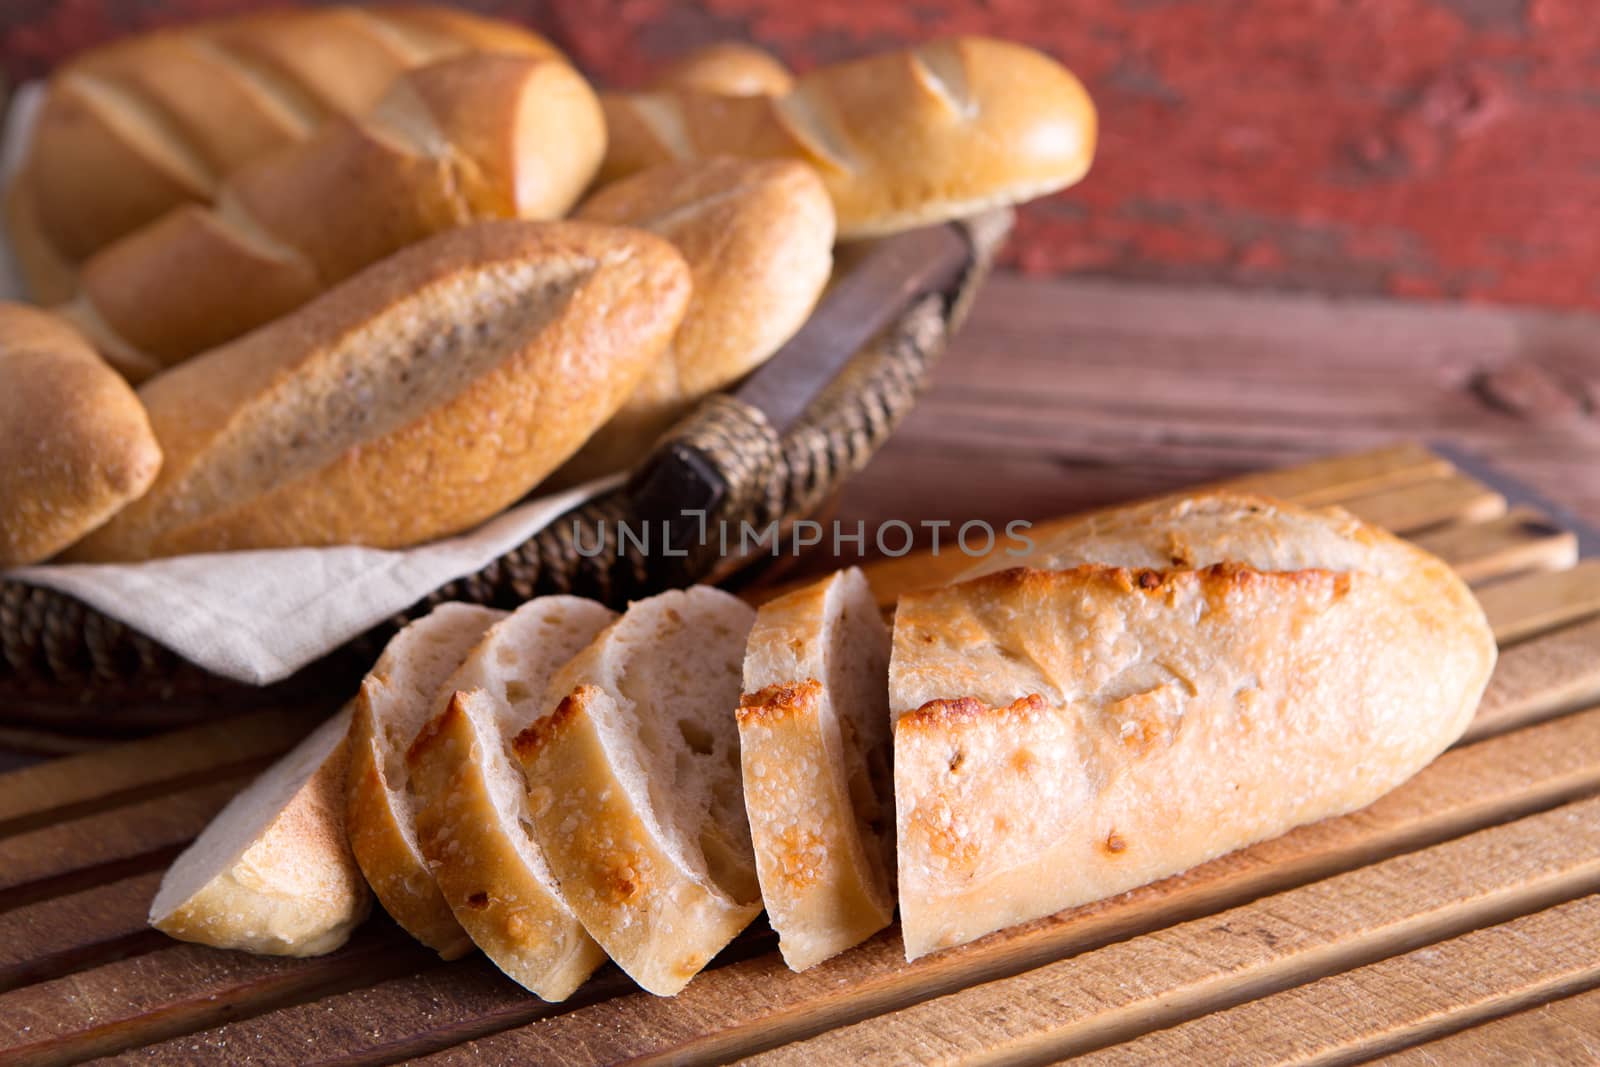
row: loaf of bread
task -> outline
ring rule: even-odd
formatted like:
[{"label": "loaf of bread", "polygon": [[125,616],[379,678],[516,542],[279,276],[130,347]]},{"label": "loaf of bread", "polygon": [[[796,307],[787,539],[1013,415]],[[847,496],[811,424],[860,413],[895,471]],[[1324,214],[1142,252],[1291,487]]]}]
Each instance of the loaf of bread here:
[{"label": "loaf of bread", "polygon": [[590,181],[600,161],[605,137],[599,103],[580,75],[559,59],[471,55],[414,69],[397,79],[379,103],[362,117],[329,121],[315,136],[269,154],[232,173],[218,188],[214,205],[185,204],[103,248],[83,263],[79,296],[62,308],[134,380],[236,338],[284,314],[358,271],[427,236],[483,218],[554,218],[566,213]]},{"label": "loaf of bread", "polygon": [[744,665],[744,695],[737,713],[744,792],[763,900],[786,964],[802,971],[868,938],[893,920],[893,819],[886,679],[890,641],[868,584],[859,569],[852,568],[762,605],[749,639]]},{"label": "loaf of bread", "polygon": [[0,568],[35,563],[51,557],[97,527],[151,486],[161,465],[161,450],[142,404],[132,390],[68,323],[46,312],[21,305],[0,303]]},{"label": "loaf of bread", "polygon": [[689,306],[666,356],[653,364],[627,402],[562,471],[558,482],[569,485],[629,467],[645,455],[652,443],[707,394],[725,389],[766,360],[804,324],[827,282],[831,270],[834,220],[828,195],[811,167],[791,161],[755,161],[726,158],[658,166],[605,188],[583,204],[577,216],[587,221],[646,229],[671,242],[689,264],[693,285]]},{"label": "loaf of bread", "polygon": [[54,302],[68,297],[74,265],[101,248],[182,204],[210,202],[232,171],[311,135],[328,118],[361,116],[376,103],[398,74],[410,69],[466,53],[496,52],[538,57],[560,56],[548,42],[515,26],[441,8],[404,6],[265,13],[214,21],[138,36],[84,54],[58,70],[49,83],[25,162],[8,200],[12,234],[35,300]]},{"label": "loaf of bread", "polygon": [[547,596],[530,601],[492,627],[444,682],[434,700],[438,713],[419,731],[406,756],[420,850],[456,920],[482,951],[510,978],[548,1001],[565,1000],[607,958],[567,904],[540,849],[526,828],[531,822],[522,767],[512,752],[512,739],[550,711],[542,702],[553,675],[617,617],[597,602],[569,596]]},{"label": "loaf of bread", "polygon": [[781,62],[761,48],[746,43],[729,41],[714,43],[692,51],[665,69],[652,83],[653,89],[682,90],[728,95],[784,95],[794,87],[794,77]]},{"label": "loaf of bread", "polygon": [[221,948],[235,948],[270,955],[309,956],[331,952],[344,943],[370,910],[370,894],[353,858],[344,826],[344,785],[348,756],[346,737],[350,717],[347,710],[330,718],[232,800],[167,870],[150,908],[149,923],[174,937]]},{"label": "loaf of bread", "polygon": [[730,95],[681,89],[603,95],[609,141],[601,178],[611,180],[662,162],[719,155],[799,159],[818,169],[835,203],[840,237],[853,238],[890,233],[1040,196],[1078,181],[1088,169],[1095,145],[1096,123],[1092,103],[1078,80],[1052,59],[1023,45],[965,36],[822,68],[803,75],[786,96]]},{"label": "loaf of bread", "polygon": [[689,270],[669,244],[643,232],[576,223],[489,222],[444,233],[385,260],[281,320],[158,376],[139,391],[167,460],[151,490],[73,550],[76,560],[131,560],[195,552],[310,545],[408,546],[464,530],[503,510],[543,480],[613,415],[668,343],[689,299]]},{"label": "loaf of bread", "polygon": [[1037,546],[1022,569],[998,559],[956,585],[901,597],[895,617],[890,675],[901,919],[908,959],[1155,880],[1293,827],[1363,807],[1408,778],[1458,738],[1471,718],[1496,658],[1493,638],[1473,595],[1443,562],[1336,509],[1313,511],[1235,493],[1210,493],[1096,515]]},{"label": "loaf of bread", "polygon": [[533,832],[572,910],[617,964],[647,991],[674,995],[762,910],[741,790],[737,730],[733,713],[739,699],[740,667],[755,612],[738,599],[707,586],[642,599],[554,676],[544,703],[555,710],[516,738],[514,746],[526,773]]},{"label": "loaf of bread", "polygon": [[440,687],[482,637],[506,613],[474,605],[447,602],[395,634],[360,687],[349,728],[350,763],[346,785],[346,820],[352,852],[368,882],[390,916],[407,932],[448,959],[470,952],[471,943],[441,892],[421,850],[417,830],[417,812],[409,784],[406,750],[430,717]]}]

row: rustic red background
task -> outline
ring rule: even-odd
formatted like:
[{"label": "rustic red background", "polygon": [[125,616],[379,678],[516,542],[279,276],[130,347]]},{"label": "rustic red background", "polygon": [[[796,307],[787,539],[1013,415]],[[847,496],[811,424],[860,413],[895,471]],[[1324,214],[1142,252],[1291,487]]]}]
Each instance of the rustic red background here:
[{"label": "rustic red background", "polygon": [[[615,84],[635,84],[664,59],[700,41],[731,36],[757,39],[798,67],[942,33],[989,33],[1026,41],[1056,54],[1087,82],[1101,109],[1103,129],[1099,160],[1085,184],[1027,210],[1011,258],[1028,272],[1068,272],[1424,297],[1461,297],[1568,307],[1600,307],[1600,7],[1592,0],[922,0],[914,4],[860,0],[712,0],[692,6],[657,0],[549,0],[541,4],[480,0],[467,6],[520,18],[554,37],[594,76]],[[0,9],[0,53],[11,78],[37,76],[63,55],[130,29],[259,5],[248,0],[7,0]]]}]

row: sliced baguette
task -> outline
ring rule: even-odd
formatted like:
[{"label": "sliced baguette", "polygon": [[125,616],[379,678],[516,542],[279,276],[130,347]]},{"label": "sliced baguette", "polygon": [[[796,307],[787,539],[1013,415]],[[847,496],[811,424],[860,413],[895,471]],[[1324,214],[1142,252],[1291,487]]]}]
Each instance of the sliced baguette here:
[{"label": "sliced baguette", "polygon": [[1024,567],[985,573],[954,585],[901,596],[895,618],[890,674],[901,920],[907,958],[971,940],[991,931],[1116,894],[1297,826],[1363,807],[1408,778],[1458,738],[1471,718],[1495,661],[1494,639],[1471,592],[1443,562],[1337,509],[1313,511],[1238,493],[1213,492],[1096,514],[1036,547]]},{"label": "sliced baguette", "polygon": [[756,613],[741,601],[716,589],[697,587],[641,600],[555,676],[545,698],[555,711],[516,738],[514,745],[527,775],[533,830],[572,910],[616,962],[646,991],[674,995],[762,910],[741,790],[735,717],[744,649]]},{"label": "sliced baguette", "polygon": [[430,715],[438,690],[484,633],[506,613],[473,605],[447,602],[400,631],[390,642],[360,687],[350,725],[350,764],[347,788],[347,822],[353,854],[382,905],[401,927],[448,959],[465,954],[472,946],[441,893],[419,847],[405,753]]},{"label": "sliced baguette", "polygon": [[893,812],[887,682],[890,639],[862,571],[851,568],[763,605],[750,636],[744,666],[744,696],[737,714],[744,790],[763,900],[787,965],[801,971],[866,939],[892,921]]},{"label": "sliced baguette", "polygon": [[340,946],[370,911],[370,894],[354,860],[344,828],[344,784],[349,753],[346,743],[350,714],[348,708],[325,722],[233,799],[168,869],[149,909],[150,925],[182,940],[273,955],[310,956],[329,952]]},{"label": "sliced baguette", "polygon": [[510,746],[513,737],[541,717],[543,697],[555,672],[588,644],[617,616],[596,602],[569,596],[548,596],[531,601],[492,627],[444,684],[435,702],[445,707],[424,727],[407,753],[420,848],[457,920],[476,944],[506,975],[546,1000],[563,1001],[607,958],[564,901],[540,849],[528,833],[527,782]]}]

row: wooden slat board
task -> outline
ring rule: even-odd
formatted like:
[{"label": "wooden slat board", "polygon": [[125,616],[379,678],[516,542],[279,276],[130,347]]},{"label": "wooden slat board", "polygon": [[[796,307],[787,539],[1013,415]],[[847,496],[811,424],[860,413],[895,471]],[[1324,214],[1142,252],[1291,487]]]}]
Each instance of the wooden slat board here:
[{"label": "wooden slat board", "polygon": [[[522,992],[480,957],[443,965],[378,917],[339,952],[316,960],[265,959],[173,942],[145,927],[145,912],[164,864],[238,786],[311,724],[305,711],[272,712],[79,755],[0,776],[0,1063],[62,1063],[105,1054],[130,1063],[379,1064],[422,1057],[438,1063],[711,1063],[750,1057],[777,1063],[1048,1063],[1073,1054],[1109,1064],[1355,1062],[1386,1054],[1407,1063],[1517,1062],[1539,1047],[1600,1054],[1600,937],[1600,597],[1600,561],[1576,562],[1573,533],[1419,446],[1401,446],[1248,477],[1247,486],[1311,504],[1344,504],[1438,551],[1478,588],[1503,652],[1487,697],[1465,741],[1367,810],[1300,829],[1127,894],[1018,927],[906,965],[896,929],[801,975],[786,970],[760,921],[675,999],[651,998],[607,966],[568,1003],[549,1006]],[[885,599],[950,577],[953,557],[914,556],[873,566],[874,589]]]}]

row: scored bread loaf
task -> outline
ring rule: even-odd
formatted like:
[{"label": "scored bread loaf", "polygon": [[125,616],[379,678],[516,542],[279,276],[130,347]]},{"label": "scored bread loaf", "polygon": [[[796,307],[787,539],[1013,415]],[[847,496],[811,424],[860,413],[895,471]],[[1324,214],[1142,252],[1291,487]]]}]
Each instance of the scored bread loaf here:
[{"label": "scored bread loaf", "polygon": [[139,390],[167,459],[151,491],[72,550],[79,561],[128,560],[204,551],[350,543],[399,548],[470,528],[515,501],[550,474],[613,414],[668,343],[688,301],[688,270],[670,245],[646,233],[578,223],[490,222],[448,232],[386,259],[284,319],[160,375]]},{"label": "scored bread loaf", "polygon": [[346,819],[352,852],[379,901],[400,927],[447,959],[464,955],[472,946],[437,885],[419,845],[414,804],[405,753],[430,717],[438,689],[504,612],[473,605],[448,602],[402,629],[390,642],[360,686],[349,728],[350,763],[346,788]]},{"label": "scored bread loaf", "polygon": [[744,694],[737,714],[744,790],[763,901],[787,965],[801,971],[866,939],[892,921],[893,816],[887,690],[889,636],[862,571],[852,568],[762,605],[749,638],[744,665]]},{"label": "scored bread loaf", "polygon": [[547,596],[530,601],[492,627],[443,684],[433,704],[440,711],[420,730],[407,755],[419,847],[456,919],[481,950],[508,976],[546,1000],[563,1001],[607,958],[563,898],[541,850],[530,835],[526,780],[510,746],[514,737],[549,710],[542,703],[552,676],[614,620],[616,614],[595,602],[569,596]]},{"label": "scored bread loaf", "polygon": [[157,476],[163,456],[143,406],[132,390],[67,322],[40,309],[0,302],[0,568],[35,563],[55,555],[145,492]]},{"label": "scored bread loaf", "polygon": [[707,586],[642,599],[554,676],[544,702],[555,710],[517,737],[513,744],[527,776],[533,831],[571,909],[616,963],[646,990],[661,995],[674,995],[762,910],[741,789],[736,722],[741,663],[755,611],[736,598]]},{"label": "scored bread loaf", "polygon": [[1093,516],[1036,547],[1019,569],[994,560],[957,585],[902,596],[896,612],[890,673],[901,917],[907,958],[974,939],[994,930],[1128,890],[1302,824],[1361,808],[1404,781],[1458,738],[1471,718],[1495,662],[1495,644],[1480,608],[1459,578],[1437,559],[1337,509],[1311,511],[1243,494],[1219,492],[1161,501]]},{"label": "scored bread loaf", "polygon": [[149,921],[155,927],[181,940],[272,955],[311,956],[329,952],[341,946],[370,911],[370,894],[352,855],[344,825],[344,786],[348,755],[346,740],[350,715],[347,708],[325,722],[230,801],[166,872],[150,907]]},{"label": "scored bread loaf", "polygon": [[835,222],[827,194],[812,168],[793,161],[720,159],[659,166],[607,187],[584,203],[576,217],[593,222],[645,229],[671,242],[689,264],[693,285],[689,306],[667,353],[650,368],[626,403],[562,470],[558,481],[569,485],[629,467],[702,397],[728,387],[767,359],[805,323],[829,278]]},{"label": "scored bread loaf", "polygon": [[842,239],[882,235],[1040,196],[1078,181],[1088,169],[1095,145],[1095,112],[1086,91],[1073,75],[1048,56],[1020,45],[978,37],[961,37],[816,69],[800,77],[792,91],[783,96],[739,96],[684,90],[603,94],[609,141],[601,180],[612,180],[663,162],[720,155],[799,159],[816,167],[833,198]]},{"label": "scored bread loaf", "polygon": [[473,51],[559,57],[557,50],[538,36],[512,25],[440,8],[405,6],[263,13],[211,21],[130,38],[76,57],[51,77],[22,169],[8,197],[12,234],[35,300],[54,302],[69,296],[72,264],[183,203],[210,201],[228,174],[262,156],[309,137],[327,118],[361,115],[376,103],[397,75],[406,70]]},{"label": "scored bread loaf", "polygon": [[728,95],[781,95],[790,91],[795,83],[792,74],[779,60],[761,48],[742,42],[728,41],[710,44],[690,52],[666,68],[652,83],[652,88],[671,90],[679,89]]},{"label": "scored bread loaf", "polygon": [[216,192],[214,205],[184,204],[100,250],[82,265],[80,294],[61,308],[135,381],[273,320],[378,260],[435,233],[484,218],[559,218],[573,205],[599,165],[605,134],[598,101],[581,76],[558,58],[472,55],[413,69],[396,80],[379,103],[362,117],[327,122],[316,135],[264,156],[231,174]]}]

